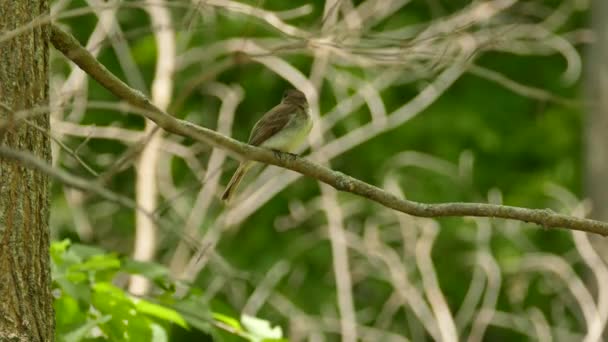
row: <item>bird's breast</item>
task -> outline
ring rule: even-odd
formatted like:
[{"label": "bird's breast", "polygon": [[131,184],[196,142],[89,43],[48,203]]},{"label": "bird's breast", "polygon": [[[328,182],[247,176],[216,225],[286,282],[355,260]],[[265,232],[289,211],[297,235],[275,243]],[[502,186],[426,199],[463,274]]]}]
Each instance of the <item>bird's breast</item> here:
[{"label": "bird's breast", "polygon": [[263,147],[288,152],[293,152],[305,141],[312,127],[312,121],[309,115],[295,115],[286,126],[263,143],[260,145]]}]

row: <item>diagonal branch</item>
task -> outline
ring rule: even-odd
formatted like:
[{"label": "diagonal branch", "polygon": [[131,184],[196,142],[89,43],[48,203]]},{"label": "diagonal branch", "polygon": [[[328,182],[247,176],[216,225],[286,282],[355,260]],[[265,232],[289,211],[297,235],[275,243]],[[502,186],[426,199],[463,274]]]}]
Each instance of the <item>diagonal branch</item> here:
[{"label": "diagonal branch", "polygon": [[80,45],[76,39],[56,26],[51,25],[51,41],[55,47],[102,85],[115,95],[144,110],[147,118],[155,122],[166,131],[225,149],[240,157],[289,169],[321,181],[341,191],[349,192],[369,199],[389,208],[415,216],[426,217],[471,216],[511,219],[538,224],[546,228],[564,228],[583,231],[608,236],[608,223],[594,220],[574,217],[556,213],[549,209],[531,209],[509,206],[479,203],[458,203],[426,204],[402,199],[380,188],[301,158],[292,158],[285,154],[276,154],[269,150],[242,143],[211,130],[173,117],[156,107],[141,93],[129,87],[104,67],[85,49]]}]

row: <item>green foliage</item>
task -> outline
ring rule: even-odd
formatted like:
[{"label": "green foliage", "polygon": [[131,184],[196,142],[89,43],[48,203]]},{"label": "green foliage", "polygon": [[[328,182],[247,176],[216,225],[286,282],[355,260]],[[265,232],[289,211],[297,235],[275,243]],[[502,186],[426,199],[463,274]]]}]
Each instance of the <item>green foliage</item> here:
[{"label": "green foliage", "polygon": [[241,316],[241,322],[229,316],[217,313],[214,313],[213,316],[216,321],[218,326],[223,326],[226,330],[231,332],[236,335],[240,336],[251,342],[287,342],[287,340],[283,339],[283,333],[281,327],[272,327],[268,321],[246,315]]},{"label": "green foliage", "polygon": [[69,239],[53,243],[51,248],[54,291],[56,294],[55,307],[57,322],[56,336],[59,341],[99,341],[104,340],[113,341],[162,340],[163,331],[173,323],[187,328],[187,325],[177,312],[169,308],[157,305],[142,299],[137,299],[128,295],[121,289],[112,284],[119,272],[127,270],[121,269],[122,260],[114,253],[105,253],[99,249],[81,245],[70,245]]},{"label": "green foliage", "polygon": [[[107,253],[99,248],[78,244],[72,244],[68,239],[52,243],[51,249],[53,280],[53,289],[55,294],[56,334],[57,341],[67,342],[92,341],[167,341],[173,326],[188,330],[192,328],[217,336],[222,340],[222,331],[229,336],[239,336],[251,342],[282,341],[282,331],[280,327],[272,328],[270,323],[261,319],[244,315],[241,323],[236,319],[222,313],[211,313],[197,290],[191,290],[189,294],[177,300],[173,296],[175,287],[166,268],[156,263],[134,261],[127,258],[118,257],[115,253]],[[121,273],[142,275],[160,285],[161,292],[154,298],[144,299],[131,296],[123,289],[115,285]]]}]

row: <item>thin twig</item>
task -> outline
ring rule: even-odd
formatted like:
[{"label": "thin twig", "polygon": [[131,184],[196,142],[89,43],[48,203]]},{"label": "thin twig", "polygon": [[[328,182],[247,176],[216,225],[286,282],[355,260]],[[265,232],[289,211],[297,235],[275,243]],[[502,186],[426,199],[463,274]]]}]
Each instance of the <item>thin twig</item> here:
[{"label": "thin twig", "polygon": [[54,141],[64,150],[71,156],[84,168],[92,175],[96,177],[100,175],[96,171],[84,161],[80,157],[77,153],[77,150],[73,150],[71,149],[61,141],[61,139],[49,133],[48,130],[41,127],[34,123],[30,120],[24,120],[27,124],[34,128]]},{"label": "thin twig", "polygon": [[71,174],[64,170],[53,167],[41,159],[26,151],[17,150],[4,146],[0,145],[0,156],[8,159],[15,160],[21,163],[26,167],[35,169],[55,179],[65,185],[82,191],[94,193],[107,200],[133,210],[144,213],[146,216],[168,232],[179,235],[194,250],[198,250],[198,243],[195,239],[184,234],[159,222],[159,219],[153,214],[140,207],[131,199],[107,189],[107,187],[102,186],[93,181],[87,180]]}]

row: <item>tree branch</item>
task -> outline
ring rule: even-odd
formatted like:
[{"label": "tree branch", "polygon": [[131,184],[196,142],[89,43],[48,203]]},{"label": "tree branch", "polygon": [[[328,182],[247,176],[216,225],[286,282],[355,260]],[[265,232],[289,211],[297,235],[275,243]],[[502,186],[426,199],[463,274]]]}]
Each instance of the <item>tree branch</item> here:
[{"label": "tree branch", "polygon": [[114,192],[110,190],[105,186],[97,182],[81,178],[61,169],[53,167],[46,162],[27,151],[13,149],[0,144],[0,159],[8,159],[16,161],[28,168],[37,170],[45,174],[67,186],[88,193],[93,193],[109,201],[142,213],[168,233],[177,234],[192,250],[196,252],[200,251],[200,245],[195,238],[172,228],[175,225],[163,224],[158,217],[154,214],[137,205],[137,203],[130,198]]},{"label": "tree branch", "polygon": [[608,223],[565,215],[556,213],[549,209],[531,209],[509,206],[478,203],[458,203],[426,204],[402,199],[384,190],[344,174],[311,162],[305,159],[291,157],[285,154],[276,154],[269,150],[242,143],[211,130],[173,117],[156,107],[140,92],[131,88],[111,73],[92,56],[87,50],[83,48],[73,36],[65,32],[55,25],[51,25],[51,41],[55,47],[103,86],[118,97],[145,111],[143,115],[155,122],[166,131],[217,147],[223,148],[240,157],[289,169],[321,181],[341,191],[349,192],[369,199],[389,208],[414,216],[425,217],[470,216],[503,218],[535,223],[546,228],[564,228],[583,231],[608,236]]}]

